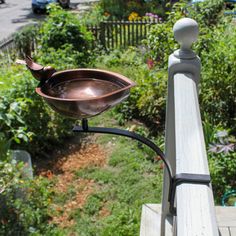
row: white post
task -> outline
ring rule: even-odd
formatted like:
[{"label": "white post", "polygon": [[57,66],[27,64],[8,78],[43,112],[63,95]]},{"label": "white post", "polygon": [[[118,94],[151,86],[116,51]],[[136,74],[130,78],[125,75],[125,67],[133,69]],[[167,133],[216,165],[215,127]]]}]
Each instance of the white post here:
[{"label": "white post", "polygon": [[[168,73],[169,71],[168,84],[168,92],[166,122],[166,146],[165,151],[166,157],[169,161],[172,167],[173,174],[185,173],[198,174],[209,174],[208,166],[202,129],[199,109],[197,88],[199,83],[201,63],[199,58],[191,49],[192,43],[196,41],[198,37],[198,24],[193,20],[189,18],[184,18],[176,22],[173,29],[175,38],[181,46],[179,50],[175,51],[169,58]],[[212,236],[218,235],[214,210],[214,205],[212,191],[208,186],[189,184],[183,184],[177,187],[176,195],[177,203],[177,216],[174,220],[177,222],[177,228],[174,227],[174,235],[182,236],[187,235],[207,235]],[[169,178],[165,169],[164,174],[162,209],[161,236],[165,236],[166,223],[169,213],[168,193],[169,187]],[[194,208],[194,204],[200,208],[201,209]],[[202,219],[197,219],[197,217],[202,217]],[[201,223],[196,223],[198,221]]]}]

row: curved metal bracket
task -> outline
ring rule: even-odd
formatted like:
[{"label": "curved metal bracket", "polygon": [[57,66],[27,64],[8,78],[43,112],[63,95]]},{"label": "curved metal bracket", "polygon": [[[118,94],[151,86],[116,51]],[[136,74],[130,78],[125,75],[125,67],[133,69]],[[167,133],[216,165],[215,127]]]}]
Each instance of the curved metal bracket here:
[{"label": "curved metal bracket", "polygon": [[170,204],[170,212],[172,215],[176,215],[176,210],[174,206],[174,205],[176,186],[183,183],[206,184],[210,184],[210,176],[206,175],[191,174],[185,173],[179,174],[175,176],[173,174],[170,163],[169,162],[165,157],[164,153],[161,150],[157,145],[148,139],[136,133],[116,128],[94,127],[90,127],[89,128],[87,119],[83,119],[82,122],[82,126],[75,126],[73,129],[74,132],[89,133],[97,133],[112,134],[120,136],[124,136],[138,141],[146,145],[156,152],[157,155],[161,158],[164,163],[168,173],[170,181],[169,188],[169,195],[168,200]]},{"label": "curved metal bracket", "polygon": [[148,139],[136,133],[128,131],[129,130],[124,130],[116,128],[95,127],[90,127],[89,128],[87,119],[83,119],[82,122],[82,126],[75,126],[73,129],[74,132],[96,133],[113,134],[115,135],[128,137],[138,141],[146,145],[156,152],[156,153],[163,161],[167,169],[170,178],[173,178],[173,175],[170,164],[165,158],[165,156],[164,154],[158,146]]}]

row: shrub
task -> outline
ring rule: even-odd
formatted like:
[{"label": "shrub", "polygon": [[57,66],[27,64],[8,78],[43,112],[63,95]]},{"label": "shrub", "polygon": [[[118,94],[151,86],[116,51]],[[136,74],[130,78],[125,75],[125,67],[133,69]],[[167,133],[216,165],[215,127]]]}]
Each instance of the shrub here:
[{"label": "shrub", "polygon": [[197,4],[192,4],[192,6],[187,8],[189,9],[188,10],[189,16],[193,18],[199,23],[203,26],[211,27],[218,24],[218,23],[222,18],[225,5],[224,0],[206,0],[206,1],[195,3]]},{"label": "shrub", "polygon": [[23,176],[22,172],[23,164],[14,162],[9,159],[4,161],[0,160],[0,177],[1,175],[0,188],[1,192],[0,199],[1,204],[0,205],[0,223],[0,235],[30,235],[34,234],[40,235],[48,233],[53,230],[54,226],[52,225],[48,225],[48,221],[50,220],[50,216],[49,205],[53,196],[53,192],[50,190],[50,186],[48,181],[40,177],[33,180],[26,179],[21,176]]},{"label": "shrub", "polygon": [[112,52],[109,56],[103,56],[98,58],[96,66],[115,71],[123,74],[137,83],[136,87],[132,88],[129,98],[120,105],[116,107],[117,115],[118,119],[122,124],[126,119],[138,118],[144,121],[150,125],[158,125],[155,129],[159,128],[164,125],[165,101],[165,94],[166,87],[167,73],[162,70],[149,70],[141,51],[137,49],[131,47],[125,51],[120,51],[116,50]]},{"label": "shrub", "polygon": [[147,57],[149,57],[154,60],[158,68],[162,68],[167,69],[169,55],[176,49],[180,47],[178,45],[175,41],[173,35],[173,26],[177,20],[178,20],[183,17],[186,17],[186,14],[185,5],[181,3],[176,3],[173,7],[172,11],[170,12],[168,17],[166,21],[162,23],[152,26],[148,34],[147,38],[144,42],[148,49],[147,53]]},{"label": "shrub", "polygon": [[8,140],[12,140],[12,147],[17,147],[24,148],[32,154],[42,154],[44,152],[54,144],[71,132],[72,122],[68,119],[66,119],[56,114],[47,106],[40,96],[35,93],[35,88],[37,84],[36,80],[34,80],[29,72],[18,67],[18,73],[15,69],[13,76],[21,78],[12,84],[11,88],[5,90],[0,93],[2,100],[0,106],[0,126],[2,135]]},{"label": "shrub", "polygon": [[100,0],[100,5],[103,10],[105,14],[109,14],[109,16],[114,17],[112,18],[127,20],[129,15],[133,12],[140,16],[144,16],[146,12],[151,12],[157,14],[162,17],[166,16],[165,15],[165,12],[168,8],[167,9],[166,4],[170,1],[151,0],[147,1],[143,0],[131,0],[125,1],[127,0],[102,0],[101,2]]},{"label": "shrub", "polygon": [[86,60],[83,59],[84,55],[84,53],[78,52],[73,50],[72,45],[68,44],[64,44],[60,49],[50,48],[49,47],[47,51],[40,51],[35,57],[38,63],[44,65],[49,65],[53,67],[57,70],[62,70],[76,68],[79,66],[82,67],[86,67],[87,65],[90,61],[91,60],[87,58]]},{"label": "shrub", "polygon": [[20,57],[24,57],[26,55],[32,56],[31,55],[32,53],[35,49],[37,42],[39,27],[38,25],[28,25],[30,26],[26,26],[21,30],[15,33],[14,37],[14,41],[16,49],[16,55],[17,53]]},{"label": "shrub", "polygon": [[236,108],[235,92],[234,92],[236,85],[235,74],[236,42],[235,38],[236,36],[236,31],[234,26],[226,21],[226,22],[221,24],[221,27],[217,28],[210,34],[207,35],[211,39],[208,45],[208,49],[201,52],[202,64],[203,66],[202,71],[202,75],[200,91],[200,97],[201,109],[211,117],[212,123],[216,125],[220,123],[225,127],[229,127],[233,130],[235,130]]},{"label": "shrub", "polygon": [[[173,10],[170,14],[166,22],[153,26],[149,33],[146,43],[148,47],[147,57],[149,57],[154,60],[158,71],[162,70],[167,71],[168,57],[175,49],[179,48],[173,37],[172,27],[177,20],[187,14],[198,20],[200,27],[200,34],[199,39],[194,48],[198,55],[200,55],[202,62],[202,76],[200,91],[200,102],[202,111],[204,111],[208,117],[211,117],[211,122],[215,125],[222,123],[225,127],[229,126],[233,129],[235,126],[235,102],[233,88],[236,87],[236,82],[234,78],[235,72],[235,57],[236,53],[235,48],[235,37],[236,31],[234,26],[230,22],[228,18],[222,18],[223,1],[210,1],[210,0],[200,4],[194,5],[194,9],[191,8],[182,3],[178,3],[174,5]],[[154,104],[150,103],[150,111],[156,110]],[[165,71],[163,73],[163,80],[166,76]],[[166,94],[165,90],[159,93],[162,94]],[[202,14],[205,10],[208,14]],[[215,9],[212,12],[211,8]],[[205,9],[211,9],[208,11]]]},{"label": "shrub", "polygon": [[40,57],[44,57],[48,55],[48,51],[52,51],[53,56],[61,50],[66,50],[69,48],[73,59],[76,60],[76,64],[82,66],[89,62],[91,54],[91,43],[93,39],[92,34],[86,30],[86,28],[72,13],[62,10],[59,6],[54,4],[50,4],[49,11],[49,15],[46,21],[42,25],[40,32],[40,49],[43,53]]},{"label": "shrub", "polygon": [[216,130],[215,128],[212,142],[209,146],[208,152],[210,169],[213,186],[213,189],[217,200],[219,203],[223,195],[226,191],[231,190],[236,188],[236,179],[235,175],[236,163],[236,154],[235,152],[236,148],[236,144],[235,146],[236,141],[234,137],[229,135],[228,131],[224,130]]},{"label": "shrub", "polygon": [[101,22],[107,20],[109,17],[109,13],[104,13],[104,11],[100,4],[94,4],[91,8],[91,10],[87,12],[86,12],[80,16],[79,17],[80,21],[84,24],[87,25],[97,25]]}]

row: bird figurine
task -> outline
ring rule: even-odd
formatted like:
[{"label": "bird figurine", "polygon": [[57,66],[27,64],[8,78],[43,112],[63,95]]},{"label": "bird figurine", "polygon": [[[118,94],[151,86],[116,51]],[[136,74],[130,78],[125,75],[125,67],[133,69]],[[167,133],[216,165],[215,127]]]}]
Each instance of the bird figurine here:
[{"label": "bird figurine", "polygon": [[56,71],[53,67],[49,66],[45,66],[45,67],[34,62],[30,56],[26,56],[25,59],[26,60],[16,60],[16,63],[21,64],[23,64],[27,66],[27,67],[31,72],[34,77],[42,83],[43,83],[49,79]]}]

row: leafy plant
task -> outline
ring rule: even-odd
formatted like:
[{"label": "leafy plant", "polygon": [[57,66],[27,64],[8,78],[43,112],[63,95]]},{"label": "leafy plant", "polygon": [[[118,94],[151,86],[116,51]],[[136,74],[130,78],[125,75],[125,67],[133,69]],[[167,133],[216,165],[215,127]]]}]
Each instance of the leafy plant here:
[{"label": "leafy plant", "polygon": [[[100,5],[104,12],[104,13],[108,13],[111,18],[113,18],[127,20],[131,13],[136,14],[140,16],[144,16],[146,12],[152,12],[161,16],[161,17],[165,17],[165,12],[170,8],[166,5],[171,1],[165,0],[166,1],[156,0],[151,0],[147,1],[143,0],[127,0],[129,1],[121,0],[102,0],[101,2],[100,0]],[[133,19],[132,17],[129,19]]]},{"label": "leafy plant", "polygon": [[4,133],[2,132],[0,132],[0,161],[4,161],[7,160],[8,156],[9,158],[9,151],[11,143],[11,140],[7,140],[7,139]]},{"label": "leafy plant", "polygon": [[64,44],[60,49],[50,48],[49,47],[47,51],[40,51],[36,56],[36,58],[37,62],[43,65],[49,65],[57,69],[58,70],[63,70],[68,69],[75,68],[79,66],[83,66],[86,67],[89,60],[87,62],[87,58],[86,60],[81,59],[85,56],[85,54],[80,52],[74,51],[72,45],[68,44]]},{"label": "leafy plant", "polygon": [[16,47],[16,51],[17,55],[21,57],[25,57],[25,55],[31,56],[32,52],[34,52],[36,44],[37,44],[38,34],[39,26],[37,25],[30,25],[23,28],[23,29],[15,33],[14,38],[14,42]]},{"label": "leafy plant", "polygon": [[222,18],[225,6],[225,1],[223,0],[207,0],[193,4],[189,7],[188,8],[188,12],[189,16],[193,18],[199,23],[203,26],[211,27],[218,24],[218,23]]},{"label": "leafy plant", "polygon": [[91,8],[91,10],[81,15],[78,15],[79,18],[81,22],[85,25],[97,25],[103,21],[107,20],[109,16],[109,13],[104,13],[104,11],[100,4],[94,4]]},{"label": "leafy plant", "polygon": [[37,82],[33,79],[30,73],[24,70],[19,67],[17,72],[13,71],[12,73],[15,73],[15,78],[20,76],[19,80],[12,84],[11,88],[1,91],[0,95],[2,98],[0,105],[0,120],[1,136],[3,136],[5,140],[11,140],[11,146],[15,148],[19,147],[28,150],[31,154],[35,155],[36,153],[42,155],[45,151],[47,149],[71,132],[72,123],[68,118],[66,123],[64,118],[59,116],[52,112],[51,110],[35,92],[35,87],[37,86]]},{"label": "leafy plant", "polygon": [[229,135],[228,131],[224,130],[216,130],[214,137],[214,142],[209,145],[208,154],[209,158],[209,162],[211,174],[213,185],[213,189],[215,193],[216,199],[219,202],[226,191],[234,189],[236,186],[235,170],[236,166],[236,157],[235,153],[236,141],[234,137]]},{"label": "leafy plant", "polygon": [[[222,17],[222,12],[223,8],[221,0],[217,1],[206,1],[206,3],[197,5],[197,9],[193,10],[192,6],[188,6],[184,3],[180,2],[175,4],[166,21],[162,23],[152,27],[145,42],[148,48],[145,58],[151,58],[154,62],[158,76],[159,81],[166,81],[167,73],[168,57],[175,49],[179,48],[173,37],[173,33],[172,28],[175,22],[181,17],[190,16],[198,20],[201,33],[199,39],[194,48],[200,56],[202,61],[202,77],[200,85],[200,106],[202,111],[209,117],[211,117],[211,123],[215,126],[221,124],[225,127],[230,126],[234,131],[235,123],[235,108],[236,106],[233,89],[235,86],[234,72],[235,64],[235,28],[229,20],[232,18]],[[150,97],[154,97],[156,93],[157,98],[145,101],[149,96],[145,96],[143,102],[148,108],[144,110],[148,116],[159,107],[156,108],[155,101],[158,98],[164,100],[163,96],[167,92],[160,87],[159,90],[155,91]],[[209,10],[208,14],[205,15],[201,13],[210,7],[214,8],[214,11]],[[135,98],[134,102],[138,103]],[[160,91],[159,95],[156,91]]]},{"label": "leafy plant", "polygon": [[112,52],[107,56],[106,55],[102,56],[97,59],[97,63],[95,63],[97,67],[106,69],[113,70],[122,74],[133,80],[137,83],[137,86],[131,89],[131,93],[128,99],[114,109],[117,111],[115,115],[120,122],[120,123],[124,123],[125,120],[136,118],[140,119],[150,126],[150,124],[153,128],[153,132],[159,128],[163,127],[164,123],[165,111],[165,97],[167,76],[167,72],[163,70],[157,70],[155,66],[151,71],[146,63],[145,58],[142,50],[131,47],[125,51],[120,51],[116,50]]},{"label": "leafy plant", "polygon": [[[236,102],[234,94],[234,87],[236,86],[236,82],[234,77],[235,71],[235,48],[236,42],[235,38],[236,34],[235,28],[229,23],[229,25],[227,21],[222,23],[221,27],[215,29],[211,34],[211,41],[208,45],[208,50],[201,51],[202,62],[203,66],[202,71],[202,78],[200,92],[200,100],[202,109],[210,116],[214,123],[214,124],[221,123],[226,127],[231,127],[233,130],[235,126],[235,117],[236,113],[235,109],[236,105]],[[212,96],[215,96],[213,101]]]},{"label": "leafy plant", "polygon": [[58,5],[54,4],[50,4],[48,11],[49,11],[49,15],[47,20],[42,25],[40,32],[40,42],[41,50],[43,53],[42,57],[48,56],[48,50],[52,52],[52,56],[54,57],[56,53],[62,54],[60,50],[67,50],[64,52],[68,52],[68,47],[74,61],[76,58],[76,64],[82,66],[89,62],[91,54],[91,43],[93,39],[92,34],[88,32],[86,28],[76,17],[76,16],[69,12],[61,9]]},{"label": "leafy plant", "polygon": [[23,164],[8,159],[4,161],[0,161],[0,174],[1,178],[0,185],[0,200],[1,204],[0,219],[1,222],[0,227],[0,235],[30,235],[34,234],[36,235],[48,233],[52,230],[54,230],[54,226],[52,225],[47,226],[50,219],[49,205],[51,201],[52,196],[52,192],[50,188],[49,182],[45,179],[41,178],[36,178],[33,180],[26,179],[25,176],[23,179],[23,171],[22,173]]}]

